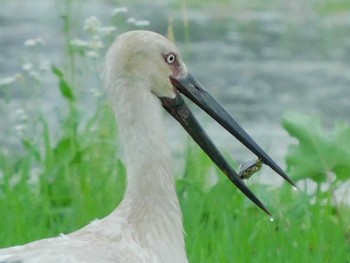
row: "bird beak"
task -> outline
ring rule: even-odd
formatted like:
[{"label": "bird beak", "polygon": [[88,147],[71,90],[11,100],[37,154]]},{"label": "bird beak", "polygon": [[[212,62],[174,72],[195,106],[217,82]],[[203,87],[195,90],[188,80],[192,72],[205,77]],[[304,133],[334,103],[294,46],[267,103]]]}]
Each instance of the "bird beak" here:
[{"label": "bird beak", "polygon": [[176,97],[172,99],[165,97],[160,98],[163,106],[184,128],[195,141],[206,153],[211,159],[223,172],[250,200],[267,213],[270,214],[268,210],[262,203],[249,189],[242,180],[224,158],[195,118],[185,103],[179,92],[184,95],[196,104],[214,119],[223,127],[235,137],[251,151],[265,164],[271,167],[277,173],[295,187],[295,185],[285,173],[257,144],[223,108],[210,94],[203,89],[201,85],[191,74],[187,74],[185,77],[179,78],[170,77],[170,81],[176,90]]}]

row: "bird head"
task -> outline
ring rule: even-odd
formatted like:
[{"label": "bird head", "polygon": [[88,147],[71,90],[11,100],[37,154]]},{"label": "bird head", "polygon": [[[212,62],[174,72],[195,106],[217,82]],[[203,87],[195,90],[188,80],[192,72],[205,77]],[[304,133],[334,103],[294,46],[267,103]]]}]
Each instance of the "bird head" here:
[{"label": "bird head", "polygon": [[113,77],[121,79],[126,78],[130,81],[131,80],[139,81],[149,84],[142,87],[146,88],[150,88],[152,93],[159,97],[164,97],[175,98],[176,94],[173,86],[169,78],[170,77],[177,79],[187,75],[187,69],[183,61],[180,53],[174,44],[162,35],[149,31],[137,30],[130,31],[120,35],[107,54],[106,58],[107,62],[107,68],[114,68]]},{"label": "bird head", "polygon": [[[257,156],[260,164],[265,164],[269,166],[278,174],[290,183],[294,185],[290,178],[272,159],[241,127],[226,111],[202,86],[188,71],[176,46],[166,38],[154,32],[137,30],[139,31],[131,31],[120,35],[108,52],[106,58],[107,79],[107,81],[116,81],[123,82],[123,80],[134,81],[138,83],[146,83],[142,88],[147,89],[158,98],[163,107],[178,121],[194,140],[198,144],[229,179],[233,184],[259,207],[267,213],[271,214],[263,204],[251,191],[237,174],[233,168],[227,163],[223,156],[210,139],[187,106],[182,96],[185,96],[195,103]],[[107,71],[113,69],[113,74]]]}]

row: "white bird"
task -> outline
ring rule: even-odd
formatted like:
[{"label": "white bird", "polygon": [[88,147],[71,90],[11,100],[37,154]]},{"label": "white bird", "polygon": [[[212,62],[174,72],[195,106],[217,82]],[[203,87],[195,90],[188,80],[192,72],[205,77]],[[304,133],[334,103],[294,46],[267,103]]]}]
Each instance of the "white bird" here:
[{"label": "white bird", "polygon": [[290,182],[289,178],[271,159],[244,131],[208,93],[203,90],[200,85],[188,72],[179,52],[173,43],[157,33],[146,31],[130,31],[119,36],[106,55],[105,84],[117,119],[120,132],[120,139],[125,149],[127,172],[127,188],[123,201],[111,214],[100,220],[94,221],[83,228],[67,235],[36,241],[22,246],[0,249],[0,263],[85,262],[104,263],[116,262],[145,263],[183,263],[188,262],[186,254],[181,213],[175,189],[170,152],[168,148],[162,118],[163,107],[176,118],[192,137],[233,183],[256,204],[268,213],[267,209],[254,195],[226,162],[195,119],[183,101],[181,93],[196,103],[258,156],[265,163]]}]

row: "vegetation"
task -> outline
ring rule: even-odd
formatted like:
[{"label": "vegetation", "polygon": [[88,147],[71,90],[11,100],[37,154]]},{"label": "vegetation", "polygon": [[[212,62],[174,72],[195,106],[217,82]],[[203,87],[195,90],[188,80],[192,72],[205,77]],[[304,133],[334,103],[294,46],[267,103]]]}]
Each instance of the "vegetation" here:
[{"label": "vegetation", "polygon": [[[185,230],[188,236],[186,243],[190,262],[350,262],[350,208],[339,199],[345,196],[338,193],[350,179],[350,126],[339,122],[332,132],[323,128],[318,118],[291,113],[284,117],[283,126],[299,143],[290,146],[286,159],[289,173],[301,188],[296,192],[287,183],[278,187],[251,182],[250,187],[271,209],[274,217],[272,221],[240,193],[220,173],[204,153],[193,143],[188,143],[183,174],[178,174],[177,189],[184,216]],[[112,41],[109,33],[117,30],[112,27],[104,27],[96,17],[85,21],[85,40],[73,38],[69,29],[69,21],[65,19],[66,49],[65,70],[56,66],[47,67],[45,74],[55,77],[62,106],[58,114],[59,121],[54,127],[42,113],[35,118],[34,125],[26,129],[18,128],[21,148],[14,151],[5,147],[0,148],[0,247],[20,244],[73,231],[85,225],[94,219],[103,217],[112,211],[123,197],[126,172],[123,162],[119,159],[117,133],[114,117],[100,90],[94,89],[88,93],[76,88],[87,81],[101,83],[99,75],[91,73],[104,49]],[[41,86],[40,72],[33,61],[25,61],[26,66],[18,75],[0,81],[0,93],[5,94],[6,101],[10,101],[12,95],[5,90],[14,83]],[[83,108],[84,102],[78,99],[82,96],[88,97],[94,106],[88,114]],[[28,41],[27,46],[41,46],[40,39]],[[19,113],[23,125],[29,125],[23,110]],[[208,186],[208,177],[217,177],[217,183]],[[134,20],[134,24],[145,25],[147,21]],[[116,9],[116,14],[125,13],[124,9]],[[115,15],[115,21],[121,18]]]}]

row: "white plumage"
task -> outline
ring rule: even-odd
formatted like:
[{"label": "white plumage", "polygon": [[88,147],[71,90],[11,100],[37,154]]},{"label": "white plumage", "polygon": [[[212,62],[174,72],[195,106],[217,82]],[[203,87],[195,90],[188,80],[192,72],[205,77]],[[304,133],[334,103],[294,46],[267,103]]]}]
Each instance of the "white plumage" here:
[{"label": "white plumage", "polygon": [[173,53],[177,56],[179,74],[186,74],[186,69],[175,46],[164,37],[155,33],[146,31],[132,31],[120,35],[107,53],[105,78],[107,90],[117,118],[121,141],[125,147],[128,179],[126,194],[123,201],[110,215],[98,221],[94,221],[85,227],[68,235],[63,235],[55,238],[45,239],[16,247],[0,249],[0,263],[16,263],[81,262],[108,263],[113,262],[168,263],[187,263],[183,233],[182,218],[175,190],[170,153],[165,138],[162,117],[162,106],[157,96],[175,97],[174,90],[169,80],[172,70],[165,62],[163,55]]}]

